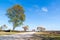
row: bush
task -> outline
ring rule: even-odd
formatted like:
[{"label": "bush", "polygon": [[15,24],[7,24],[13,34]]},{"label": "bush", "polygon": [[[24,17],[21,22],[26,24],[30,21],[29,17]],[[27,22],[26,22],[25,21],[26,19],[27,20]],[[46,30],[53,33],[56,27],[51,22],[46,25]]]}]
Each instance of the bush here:
[{"label": "bush", "polygon": [[5,32],[10,32],[10,30],[5,30]]}]

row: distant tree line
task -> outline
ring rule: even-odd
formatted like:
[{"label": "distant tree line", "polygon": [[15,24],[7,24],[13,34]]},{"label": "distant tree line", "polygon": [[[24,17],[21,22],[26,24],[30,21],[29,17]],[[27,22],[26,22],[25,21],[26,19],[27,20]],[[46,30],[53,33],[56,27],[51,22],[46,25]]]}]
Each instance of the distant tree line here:
[{"label": "distant tree line", "polygon": [[[39,32],[47,30],[43,27],[37,27],[36,29],[38,30],[32,29],[32,31],[38,31]],[[9,27],[5,24],[1,26],[0,25],[0,30],[4,30],[8,28]],[[29,32],[29,26],[28,25],[21,27],[25,30],[23,31],[26,31],[28,30]],[[10,30],[9,28],[8,30]]]}]

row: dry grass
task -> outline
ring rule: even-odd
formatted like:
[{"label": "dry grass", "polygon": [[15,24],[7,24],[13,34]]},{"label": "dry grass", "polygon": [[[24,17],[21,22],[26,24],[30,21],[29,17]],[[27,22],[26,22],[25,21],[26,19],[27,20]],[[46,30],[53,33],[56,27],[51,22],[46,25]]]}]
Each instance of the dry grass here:
[{"label": "dry grass", "polygon": [[41,34],[45,36],[46,37],[60,37],[60,34],[56,34],[52,33],[52,34],[45,32],[38,32],[34,33],[37,34],[41,35]]},{"label": "dry grass", "polygon": [[45,32],[37,32],[34,34],[41,34],[46,35],[50,33]]},{"label": "dry grass", "polygon": [[15,34],[20,32],[0,32],[0,35],[10,35]]}]

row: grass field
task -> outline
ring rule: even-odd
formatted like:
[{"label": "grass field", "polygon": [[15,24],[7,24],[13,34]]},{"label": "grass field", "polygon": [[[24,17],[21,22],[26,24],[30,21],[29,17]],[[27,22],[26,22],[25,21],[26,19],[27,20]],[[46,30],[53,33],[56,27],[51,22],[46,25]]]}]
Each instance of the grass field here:
[{"label": "grass field", "polygon": [[18,32],[0,32],[0,35],[10,35],[20,33]]},{"label": "grass field", "polygon": [[52,34],[41,32],[37,32],[34,34],[44,35],[45,38],[53,40],[60,40],[60,34],[56,34],[52,33]]},{"label": "grass field", "polygon": [[[40,32],[35,32],[35,34],[42,35],[44,35],[46,39],[47,38],[51,38],[49,39],[54,38],[54,40],[60,40],[60,34],[55,34],[57,35],[53,34],[46,33]],[[0,35],[10,35],[20,33],[25,33],[23,32],[0,32]],[[29,33],[28,31],[27,33]]]},{"label": "grass field", "polygon": [[41,34],[46,35],[50,33],[42,32],[37,32],[34,34]]},{"label": "grass field", "polygon": [[[49,37],[47,36],[52,37],[60,37],[60,34],[52,34],[41,32],[36,32],[33,34],[44,35],[46,36]],[[0,35],[10,35],[20,33],[26,33],[26,32],[0,32]],[[27,34],[29,34],[29,32],[27,32]]]}]

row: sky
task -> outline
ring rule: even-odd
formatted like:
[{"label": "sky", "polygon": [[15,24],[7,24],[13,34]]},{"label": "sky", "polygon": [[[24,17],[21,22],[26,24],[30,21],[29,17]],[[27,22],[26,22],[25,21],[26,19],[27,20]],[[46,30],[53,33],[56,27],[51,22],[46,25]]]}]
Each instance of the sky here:
[{"label": "sky", "polygon": [[29,25],[29,30],[36,29],[38,27],[43,27],[47,29],[45,30],[60,30],[60,0],[0,0],[0,26],[4,24],[6,24],[8,27],[8,29],[12,29],[13,26],[11,22],[10,24],[8,21],[9,19],[5,14],[7,13],[7,9],[8,9],[16,4],[18,4],[22,6],[24,8],[25,12],[26,18],[24,22],[24,25],[20,27],[18,27],[14,30],[23,30],[23,28],[22,27],[26,25]]}]

